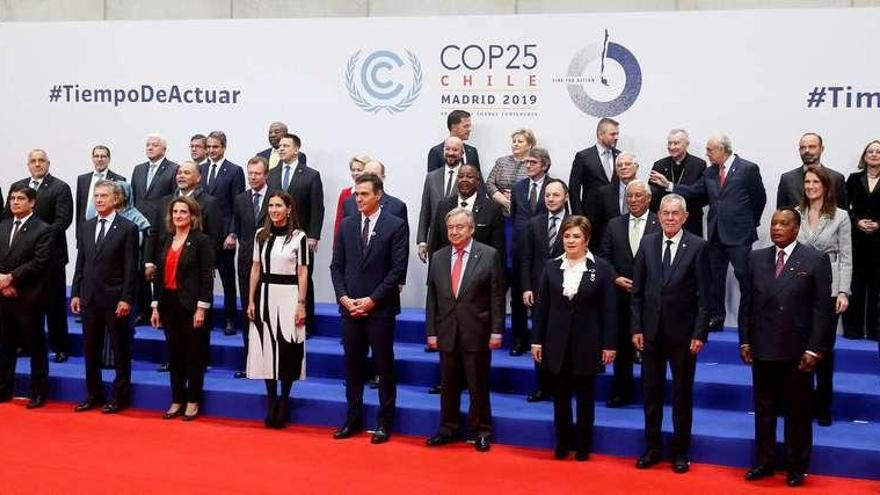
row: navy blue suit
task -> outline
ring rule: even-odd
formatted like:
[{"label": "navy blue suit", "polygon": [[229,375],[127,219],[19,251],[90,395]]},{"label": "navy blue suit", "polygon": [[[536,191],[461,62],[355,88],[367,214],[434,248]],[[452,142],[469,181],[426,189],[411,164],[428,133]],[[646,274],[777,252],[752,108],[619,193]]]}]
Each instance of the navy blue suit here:
[{"label": "navy blue suit", "polygon": [[[612,179],[607,177],[596,145],[590,147],[577,152],[572,163],[569,182],[570,198],[572,213],[576,215],[583,215],[593,220],[590,209],[591,203],[591,194],[599,187],[617,179],[616,169],[612,166]],[[618,149],[612,148],[612,165],[620,153]]]},{"label": "navy blue suit", "polygon": [[[403,220],[409,228],[408,217],[408,210],[406,204],[397,198],[385,192],[380,200],[380,205],[383,209],[383,213],[388,213]],[[360,214],[357,208],[354,196],[351,196],[343,202],[343,219],[352,216],[357,216]]]},{"label": "navy blue suit", "polygon": [[529,196],[531,185],[531,178],[525,178],[515,183],[511,189],[511,216],[513,224],[513,232],[509,249],[511,263],[508,267],[508,279],[510,283],[511,297],[511,320],[512,348],[527,349],[529,342],[529,336],[527,324],[527,311],[522,301],[523,283],[520,279],[522,260],[522,251],[520,247],[526,243],[525,235],[530,219],[538,215],[546,215],[547,211],[543,198],[545,188],[550,176],[545,174],[541,187],[537,192],[535,210],[530,209]]},{"label": "navy blue suit", "polygon": [[[427,173],[437,169],[443,168],[446,164],[444,154],[445,141],[433,146],[429,151],[427,161]],[[464,145],[464,152],[463,163],[476,167],[479,172],[480,170],[480,166],[478,152],[476,148],[466,143]]]},{"label": "navy blue suit", "polygon": [[400,311],[399,285],[405,282],[409,252],[407,227],[403,220],[385,212],[381,212],[375,222],[372,234],[365,247],[361,239],[361,215],[354,215],[343,219],[333,247],[333,254],[330,270],[337,300],[347,297],[354,299],[369,297],[376,305],[366,316],[354,317],[340,304],[346,372],[346,397],[348,405],[346,425],[359,429],[363,424],[363,410],[364,362],[368,348],[371,350],[379,380],[379,426],[390,432],[394,419],[396,399],[396,384],[393,349],[395,317]]}]

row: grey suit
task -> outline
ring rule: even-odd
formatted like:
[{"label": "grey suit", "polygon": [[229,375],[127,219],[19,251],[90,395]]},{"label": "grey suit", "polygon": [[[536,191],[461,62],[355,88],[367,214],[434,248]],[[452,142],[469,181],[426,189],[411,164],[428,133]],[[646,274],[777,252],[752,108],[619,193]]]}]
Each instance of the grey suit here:
[{"label": "grey suit", "polygon": [[[432,225],[441,200],[445,197],[445,193],[446,174],[448,169],[445,166],[428,173],[425,178],[417,231],[417,243],[427,243],[429,236],[429,230]],[[458,194],[457,187],[451,187],[451,194]]]}]

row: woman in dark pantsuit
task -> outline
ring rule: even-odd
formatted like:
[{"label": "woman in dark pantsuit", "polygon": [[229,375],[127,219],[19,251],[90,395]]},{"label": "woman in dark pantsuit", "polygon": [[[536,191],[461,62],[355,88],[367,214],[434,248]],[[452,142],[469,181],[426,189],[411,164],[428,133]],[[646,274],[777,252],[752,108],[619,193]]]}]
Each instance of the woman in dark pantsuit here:
[{"label": "woman in dark pantsuit", "polygon": [[168,206],[166,219],[169,235],[157,260],[157,269],[151,323],[154,328],[164,325],[168,347],[172,396],[172,403],[163,417],[169,419],[182,415],[185,421],[193,420],[199,415],[205,371],[208,362],[210,341],[210,329],[205,326],[206,312],[210,309],[213,293],[214,249],[211,238],[201,232],[201,215],[198,203],[191,198],[182,196],[173,199]]},{"label": "woman in dark pantsuit", "polygon": [[[560,459],[567,457],[569,451],[574,450],[576,460],[587,460],[591,449],[594,414],[594,377],[608,364],[612,363],[616,353],[617,335],[617,314],[613,270],[607,262],[587,250],[592,226],[584,216],[569,216],[560,227],[565,254],[548,262],[542,276],[533,312],[532,356],[551,374],[554,385],[554,423],[556,435],[555,458]],[[577,398],[577,425],[572,424],[572,394]]]}]

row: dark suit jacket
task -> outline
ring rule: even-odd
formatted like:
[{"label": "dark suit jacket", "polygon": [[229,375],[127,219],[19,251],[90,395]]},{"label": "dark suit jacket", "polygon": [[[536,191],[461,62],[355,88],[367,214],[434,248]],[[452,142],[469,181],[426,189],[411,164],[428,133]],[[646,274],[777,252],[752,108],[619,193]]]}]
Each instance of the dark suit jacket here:
[{"label": "dark suit jacket", "polygon": [[880,242],[880,230],[868,234],[859,229],[856,225],[859,220],[866,219],[880,221],[880,187],[875,187],[873,191],[869,191],[866,171],[859,171],[849,175],[846,183],[848,192],[850,218],[853,224],[852,229],[853,246],[855,250],[870,257],[869,259],[876,260],[880,259],[880,254],[876,250]]},{"label": "dark suit jacket", "polygon": [[0,273],[11,274],[13,278],[13,286],[18,292],[18,300],[34,309],[41,303],[44,292],[46,276],[45,271],[50,262],[52,254],[53,232],[50,226],[43,221],[36,215],[32,215],[20,228],[15,240],[10,247],[10,238],[13,227],[14,218],[4,219],[0,224]]},{"label": "dark suit jacket", "polygon": [[[427,163],[427,172],[429,172],[444,167],[445,163],[444,153],[443,153],[445,141],[431,148],[428,154]],[[464,144],[465,152],[465,160],[466,164],[475,166],[479,172],[480,166],[478,152],[476,148],[466,143]]]},{"label": "dark suit jacket", "polygon": [[429,337],[438,336],[438,348],[445,352],[459,351],[474,352],[487,350],[491,334],[503,334],[505,317],[505,287],[501,254],[489,245],[474,241],[462,277],[457,298],[452,295],[451,271],[453,251],[451,246],[443,247],[432,256],[428,276],[426,311],[426,332]]},{"label": "dark suit jacket", "polygon": [[531,179],[527,178],[520,180],[513,185],[510,198],[511,202],[511,215],[514,220],[514,225],[515,231],[520,232],[524,231],[532,217],[541,214],[545,214],[547,211],[543,198],[546,185],[551,178],[548,174],[544,179],[541,188],[537,193],[537,200],[535,210],[531,211],[529,204],[529,194],[531,186]]},{"label": "dark suit jacket", "polygon": [[[475,226],[473,237],[475,241],[491,246],[499,252],[502,258],[506,260],[506,240],[504,219],[500,207],[483,193],[477,191],[472,212],[474,216]],[[433,255],[436,251],[449,244],[445,221],[445,217],[448,212],[459,206],[457,194],[443,199],[438,206],[438,210],[435,216],[434,225],[431,230],[428,245],[429,254]]]},{"label": "dark suit jacket", "polygon": [[[594,145],[576,153],[572,164],[569,183],[570,201],[573,214],[589,216],[589,196],[592,191],[602,185],[611,183],[606,176],[596,145]],[[620,152],[615,147],[611,152],[615,161]],[[616,179],[617,175],[612,166],[612,180]]]},{"label": "dark suit jacket", "polygon": [[164,157],[154,176],[151,184],[146,184],[150,162],[141,163],[135,166],[132,173],[132,204],[148,219],[154,219],[159,214],[162,199],[177,189],[176,176],[178,165]]},{"label": "dark suit jacket", "polygon": [[[705,160],[688,153],[684,158],[673,174],[674,160],[668,156],[655,162],[652,169],[664,175],[667,179],[672,180],[673,175],[678,183],[689,185],[701,180],[707,167]],[[703,232],[703,212],[704,202],[688,200],[688,219],[684,226],[685,230],[702,238]],[[668,192],[651,182],[652,198],[650,209],[656,213],[659,209],[660,201]]]},{"label": "dark suit jacket", "polygon": [[542,275],[533,311],[533,322],[532,343],[542,346],[544,368],[553,374],[560,374],[566,357],[564,353],[569,352],[573,374],[577,376],[592,376],[605,368],[602,362],[602,350],[617,350],[617,314],[612,269],[606,261],[597,257],[594,262],[587,260],[587,271],[583,273],[578,292],[571,301],[563,293],[563,273],[561,269],[562,259],[553,259],[547,263]]},{"label": "dark suit jacket", "polygon": [[[259,216],[255,221],[253,213],[252,192],[251,188],[242,192],[235,197],[232,220],[228,230],[237,237],[239,243],[238,256],[239,276],[250,273],[250,269],[253,257],[254,240],[256,231],[262,226],[266,219],[269,189],[267,188],[261,199],[261,205]],[[246,270],[240,269],[246,266]]]},{"label": "dark suit jacket", "polygon": [[[400,312],[399,285],[405,284],[409,251],[406,226],[403,220],[395,216],[382,212],[379,216],[374,227],[372,236],[365,249],[361,242],[361,215],[351,216],[343,220],[333,248],[333,255],[330,267],[331,275],[337,301],[345,296],[355,299],[369,296],[377,305],[369,315],[380,317],[392,317]],[[347,311],[340,304],[339,311],[345,319],[349,317]]]},{"label": "dark suit jacket", "polygon": [[[221,235],[224,239],[230,232],[229,228],[232,220],[233,206],[236,196],[245,190],[245,176],[241,167],[225,159],[222,165],[217,169],[215,180],[202,188],[216,199],[218,208],[221,218]],[[200,165],[200,170],[203,184],[207,183],[211,167],[210,161]]]},{"label": "dark suit jacket", "polygon": [[646,340],[655,341],[662,328],[663,339],[686,346],[693,338],[706,342],[708,334],[708,308],[711,279],[707,241],[684,230],[672,264],[671,273],[664,282],[662,263],[664,235],[661,231],[643,237],[634,262],[633,287],[631,302],[631,333],[643,333]]},{"label": "dark suit jacket", "polygon": [[72,285],[71,297],[80,297],[83,306],[94,306],[100,308],[115,308],[118,302],[123,301],[132,305],[134,300],[136,279],[138,275],[138,228],[134,223],[117,214],[112,224],[105,227],[105,235],[101,244],[96,246],[95,239],[99,221],[97,217],[84,222],[81,228],[81,235],[77,241],[77,255],[75,272]]},{"label": "dark suit jacket", "polygon": [[[268,148],[264,150],[257,153],[257,156],[260,156],[266,159],[268,163],[270,159],[272,148]],[[307,165],[307,158],[306,154],[300,151],[298,154],[298,163],[302,165]]]},{"label": "dark suit jacket", "polygon": [[[92,176],[94,172],[92,171],[78,176],[76,186],[75,211],[74,223],[75,227],[76,237],[79,238],[81,223],[85,221],[85,216],[89,199],[87,196],[91,185]],[[125,177],[112,171],[107,168],[105,179],[113,181],[122,182],[126,181]]]},{"label": "dark suit jacket", "polygon": [[[211,238],[200,232],[190,231],[185,242],[177,264],[176,279],[178,297],[181,305],[188,311],[195,311],[199,302],[211,304],[213,300],[213,284],[215,247]],[[172,244],[173,236],[167,236],[160,250],[156,265],[155,300],[161,302],[161,296],[165,289],[164,284],[165,260],[168,252]]]},{"label": "dark suit jacket", "polygon": [[[445,198],[444,181],[444,175],[445,169],[437,169],[427,174],[424,181],[419,218],[416,237],[417,243],[427,243],[429,240],[430,229],[434,224],[434,220],[436,216],[439,204]],[[458,194],[456,188],[452,189],[456,191],[450,195],[454,197]]]},{"label": "dark suit jacket", "polygon": [[[53,241],[51,246],[52,252],[50,259],[50,266],[65,265],[69,260],[66,230],[71,224],[73,217],[73,200],[70,187],[63,181],[47,173],[44,177],[38,190],[34,214],[48,225],[53,235]],[[15,182],[11,185],[21,184],[29,186],[32,178],[26,178]],[[7,204],[4,218],[11,218],[12,216]]]},{"label": "dark suit jacket", "polygon": [[787,260],[779,277],[775,278],[776,246],[753,251],[749,255],[749,269],[746,287],[741,297],[738,318],[740,344],[749,344],[754,359],[773,361],[797,361],[806,350],[821,353],[829,350],[828,345],[831,340],[828,334],[832,329],[833,310],[829,296],[831,292],[831,266],[828,256],[808,246],[798,243]]},{"label": "dark suit jacket", "polygon": [[721,187],[719,176],[719,168],[716,164],[707,168],[702,180],[690,185],[679,184],[674,186],[673,191],[684,196],[689,201],[708,202],[709,208],[707,219],[708,232],[707,240],[729,246],[751,244],[757,239],[757,231],[766,201],[766,194],[758,165],[736,156],[726,173],[725,186]]},{"label": "dark suit jacket", "polygon": [[[204,192],[201,188],[197,188],[192,195],[200,207],[202,219],[202,232],[210,238],[214,244],[215,248],[221,247],[224,239],[219,209],[216,198]],[[159,215],[150,220],[155,229],[156,235],[147,238],[147,242],[145,246],[145,263],[155,263],[158,252],[165,243],[166,238],[170,237],[165,220],[165,215],[171,201],[179,195],[177,192],[170,194],[161,199],[161,204],[159,208]]]},{"label": "dark suit jacket", "polygon": [[550,249],[548,236],[549,212],[542,214],[536,215],[530,219],[524,232],[523,241],[521,242],[520,271],[521,288],[523,292],[530,291],[534,292],[538,290],[541,275],[549,260],[563,254],[564,250],[562,244],[561,226],[568,214],[564,212],[562,221],[557,223],[557,233],[556,240],[552,249]]},{"label": "dark suit jacket", "polygon": [[[800,166],[781,175],[778,187],[777,194],[776,208],[789,207],[799,207],[803,198],[804,178],[804,166]],[[846,182],[844,176],[838,172],[827,167],[823,166],[824,170],[828,172],[831,177],[835,187],[836,203],[838,207],[845,210],[849,210],[849,203],[847,195]]]},{"label": "dark suit jacket", "polygon": [[[299,222],[309,239],[320,239],[324,215],[324,210],[323,188],[320,174],[317,170],[307,167],[304,162],[300,162],[292,174],[287,191],[294,198]],[[281,190],[283,175],[283,163],[280,164],[269,172],[267,182],[270,191]]]},{"label": "dark suit jacket", "polygon": [[[629,222],[632,215],[626,214],[612,219],[607,226],[597,254],[611,263],[615,278],[622,276],[633,280],[634,266],[635,257],[632,253],[629,241]],[[642,237],[659,232],[661,228],[657,215],[649,211]]]},{"label": "dark suit jacket", "polygon": [[[384,213],[388,213],[401,219],[407,224],[407,230],[409,229],[408,216],[408,210],[406,204],[402,201],[386,192],[382,196],[380,203]],[[343,203],[343,218],[351,216],[360,216],[354,196],[349,196]]]},{"label": "dark suit jacket", "polygon": [[615,218],[621,216],[620,207],[620,192],[618,180],[614,180],[609,184],[603,185],[596,189],[591,199],[591,204],[588,209],[592,226],[592,231],[590,241],[590,246],[597,249],[603,237],[607,226],[610,221]]}]

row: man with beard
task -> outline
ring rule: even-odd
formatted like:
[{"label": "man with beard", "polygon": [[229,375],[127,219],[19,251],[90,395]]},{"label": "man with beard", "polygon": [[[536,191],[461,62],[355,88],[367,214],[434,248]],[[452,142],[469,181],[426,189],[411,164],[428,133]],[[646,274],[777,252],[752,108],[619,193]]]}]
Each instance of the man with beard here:
[{"label": "man with beard", "polygon": [[827,167],[822,163],[821,158],[824,151],[823,139],[820,135],[810,132],[803,135],[799,141],[799,154],[802,161],[802,165],[783,174],[778,185],[776,207],[779,208],[800,206],[803,198],[804,184],[804,174],[807,167],[824,168],[830,175],[834,184],[836,203],[839,208],[849,211],[849,207],[844,176],[838,172]]}]

